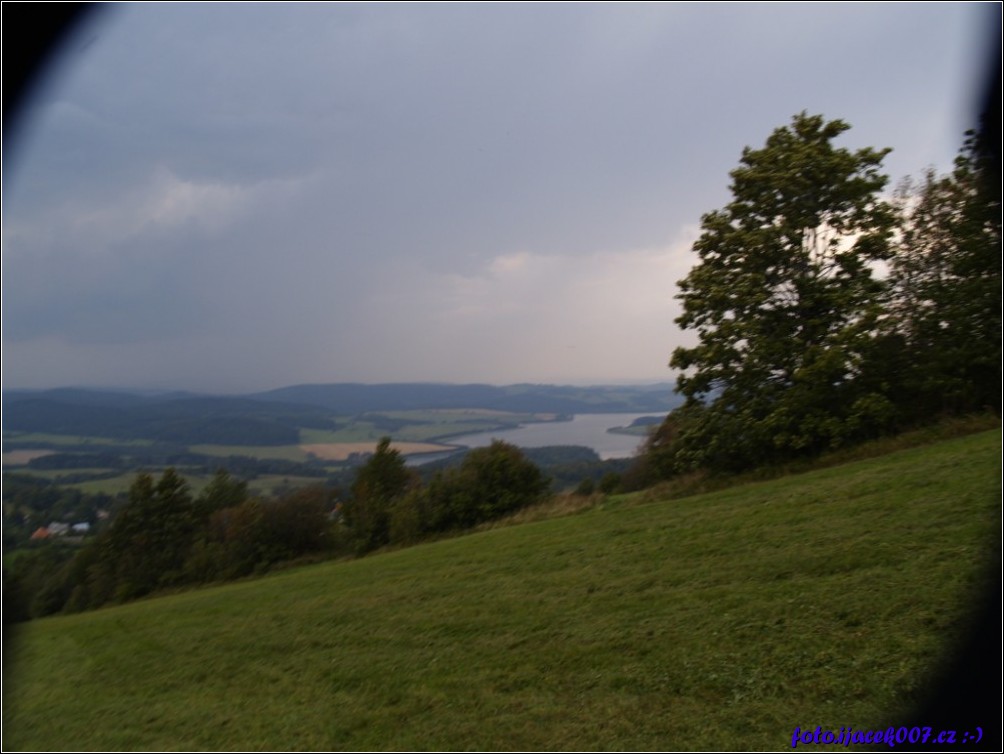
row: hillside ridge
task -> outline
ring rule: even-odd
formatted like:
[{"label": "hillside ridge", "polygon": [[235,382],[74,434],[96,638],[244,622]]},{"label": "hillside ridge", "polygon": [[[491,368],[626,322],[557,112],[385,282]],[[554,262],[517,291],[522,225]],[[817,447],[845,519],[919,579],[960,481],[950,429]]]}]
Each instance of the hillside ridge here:
[{"label": "hillside ridge", "polygon": [[[670,501],[624,496],[606,498],[577,515],[486,531],[349,561],[313,565],[250,581],[26,624],[18,639],[14,705],[5,705],[4,746],[22,749],[67,748],[261,749],[777,749],[790,746],[793,728],[826,725],[866,730],[894,723],[924,698],[925,681],[965,626],[967,607],[979,596],[980,570],[1000,529],[1000,430],[995,430],[842,465]],[[970,685],[982,688],[1000,670],[985,662]],[[984,709],[974,707],[956,727],[977,724]]]}]

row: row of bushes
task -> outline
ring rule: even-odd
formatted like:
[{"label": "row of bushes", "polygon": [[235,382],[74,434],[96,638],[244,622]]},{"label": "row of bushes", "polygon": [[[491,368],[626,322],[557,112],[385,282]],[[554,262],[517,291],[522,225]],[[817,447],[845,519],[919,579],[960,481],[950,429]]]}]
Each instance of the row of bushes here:
[{"label": "row of bushes", "polygon": [[18,554],[16,567],[4,568],[4,620],[15,622],[60,612],[74,612],[135,599],[159,591],[243,577],[291,560],[364,553],[389,544],[410,543],[435,533],[465,529],[538,502],[549,490],[549,480],[513,446],[500,442],[470,452],[459,466],[441,471],[426,485],[384,437],[373,456],[358,469],[347,500],[339,500],[335,490],[319,485],[297,490],[267,501],[249,496],[246,483],[220,470],[201,494],[193,496],[186,481],[173,469],[167,469],[158,480],[143,472],[130,487],[128,502],[99,534],[79,548],[43,548]]},{"label": "row of bushes", "polygon": [[410,543],[436,533],[462,530],[500,517],[537,502],[548,492],[550,483],[537,466],[530,462],[516,446],[495,440],[490,446],[475,449],[467,453],[459,466],[439,471],[423,486],[417,474],[407,467],[400,453],[390,448],[390,438],[382,438],[372,458],[359,469],[350,498],[342,507],[343,521],[350,533],[356,552],[366,552],[388,544]]},{"label": "row of bushes", "polygon": [[157,482],[150,474],[140,474],[130,488],[128,502],[98,535],[74,550],[46,548],[20,553],[16,563],[4,571],[4,612],[6,621],[20,621],[59,612],[74,612],[135,599],[160,590],[241,577],[285,561],[313,553],[329,553],[333,544],[329,513],[334,506],[333,492],[320,486],[302,489],[274,500],[263,501],[249,496],[246,484],[221,470],[199,496],[192,495],[186,481],[173,469],[166,470]]}]

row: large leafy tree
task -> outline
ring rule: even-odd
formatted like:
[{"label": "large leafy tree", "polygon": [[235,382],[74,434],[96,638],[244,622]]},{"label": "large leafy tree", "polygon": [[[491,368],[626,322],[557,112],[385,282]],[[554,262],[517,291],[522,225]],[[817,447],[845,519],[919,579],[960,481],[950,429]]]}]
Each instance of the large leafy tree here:
[{"label": "large leafy tree", "polygon": [[447,509],[453,518],[449,525],[456,527],[468,527],[484,521],[492,520],[538,502],[547,491],[550,483],[537,466],[528,459],[517,446],[494,439],[489,446],[473,449],[465,457],[457,472],[448,478],[452,489]]},{"label": "large leafy tree", "polygon": [[702,234],[693,247],[700,261],[679,284],[683,312],[676,323],[697,333],[697,346],[676,348],[669,365],[680,370],[677,387],[689,404],[670,419],[676,468],[699,466],[734,470],[835,446],[881,425],[891,413],[888,401],[869,387],[864,366],[880,314],[883,283],[874,272],[876,263],[888,259],[895,213],[879,196],[888,179],[879,170],[888,149],[839,149],[833,142],[850,128],[845,122],[802,113],[771,134],[762,149],[744,148],[739,166],[731,172],[733,200],[722,209],[703,216]]},{"label": "large leafy tree", "polygon": [[1001,351],[1001,214],[999,172],[994,170],[992,157],[975,133],[969,133],[951,174],[940,176],[930,169],[919,185],[905,184],[901,191],[903,218],[898,251],[892,266],[893,291],[890,346],[899,348],[896,365],[904,378],[901,392],[908,418],[1000,407]]}]

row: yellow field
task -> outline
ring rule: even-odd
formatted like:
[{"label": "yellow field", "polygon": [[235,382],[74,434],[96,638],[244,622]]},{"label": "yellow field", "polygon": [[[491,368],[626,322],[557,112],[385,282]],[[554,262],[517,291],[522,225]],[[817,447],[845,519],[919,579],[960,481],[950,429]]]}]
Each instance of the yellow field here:
[{"label": "yellow field", "polygon": [[[513,417],[523,416],[523,415],[510,411],[488,409],[466,408],[454,408],[452,409],[435,409],[434,413],[461,415],[482,416]],[[534,421],[554,421],[558,418],[558,414],[552,413],[536,413],[524,415],[531,416]]]},{"label": "yellow field", "polygon": [[31,460],[53,454],[56,451],[37,449],[28,449],[24,450],[16,450],[2,453],[2,466],[20,466],[27,465]]},{"label": "yellow field", "polygon": [[[348,442],[307,444],[301,445],[300,449],[323,460],[336,461],[345,461],[353,454],[366,453],[375,453],[377,441],[368,442]],[[450,450],[454,447],[435,443],[417,442],[402,442],[396,441],[391,443],[391,448],[405,455],[419,453],[425,453]]]}]

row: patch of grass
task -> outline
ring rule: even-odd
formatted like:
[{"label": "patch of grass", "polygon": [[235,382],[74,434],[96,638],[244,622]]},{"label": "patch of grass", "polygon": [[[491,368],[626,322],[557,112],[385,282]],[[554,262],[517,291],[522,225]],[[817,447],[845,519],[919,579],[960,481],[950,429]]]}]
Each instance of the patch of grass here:
[{"label": "patch of grass", "polygon": [[[394,440],[425,442],[459,435],[490,431],[499,427],[544,420],[543,414],[520,414],[482,409],[445,410],[384,411],[358,417],[338,419],[348,423],[336,430],[300,429],[301,444],[312,444],[375,441],[389,434]],[[376,418],[372,421],[367,421],[367,416],[380,417],[403,422],[402,426],[393,430],[380,427]]]},{"label": "patch of grass", "polygon": [[508,526],[518,525],[578,514],[596,508],[619,504],[624,498],[619,498],[617,503],[612,503],[610,498],[600,493],[585,496],[572,493],[559,493],[551,496],[540,503],[514,512],[499,519],[479,525],[478,530],[485,530]]},{"label": "patch of grass", "polygon": [[51,450],[29,449],[27,450],[16,450],[2,453],[2,464],[3,468],[12,467],[26,466],[34,459],[52,455],[55,451]]},{"label": "patch of grass", "polygon": [[765,470],[765,475],[789,474],[883,456],[901,450],[927,445],[949,439],[956,438],[1001,428],[1001,417],[991,413],[946,418],[922,427],[896,435],[877,439],[826,454],[820,458],[800,464],[793,464],[777,470]]},{"label": "patch of grass", "polygon": [[92,436],[84,436],[37,433],[3,432],[3,441],[8,441],[12,444],[27,443],[47,444],[52,446],[71,445],[90,445],[145,446],[153,445],[153,441],[144,439],[122,439]]},{"label": "patch of grass", "polygon": [[216,445],[194,445],[189,447],[192,453],[217,457],[240,456],[252,458],[286,460],[302,462],[308,460],[307,454],[297,445],[275,446],[238,446]]},{"label": "patch of grass", "polygon": [[[85,493],[92,494],[102,493],[112,495],[127,493],[141,471],[136,469],[124,473],[118,476],[82,482],[61,484],[62,487],[77,489]],[[182,467],[177,467],[178,471],[185,479],[194,495],[199,493],[207,485],[212,476],[207,475],[200,475]],[[150,473],[159,478],[163,469],[147,469]]]},{"label": "patch of grass", "polygon": [[321,484],[324,482],[323,478],[315,477],[280,475],[260,475],[248,483],[249,492],[254,495],[272,496],[292,489]]},{"label": "patch of grass", "polygon": [[99,467],[90,467],[92,468],[68,469],[52,469],[18,468],[10,469],[10,471],[15,472],[19,475],[29,476],[56,482],[58,483],[61,478],[78,474],[94,474],[113,473],[115,469]]},{"label": "patch of grass", "polygon": [[316,444],[350,442],[378,441],[382,435],[379,430],[369,423],[354,421],[336,430],[323,430],[304,428],[300,428],[300,444]]},{"label": "patch of grass", "polygon": [[501,426],[498,421],[487,420],[483,421],[441,421],[434,424],[421,424],[409,425],[392,434],[397,439],[404,439],[416,441],[427,441],[443,439],[468,434],[491,431],[497,429]]},{"label": "patch of grass", "polygon": [[26,624],[13,647],[14,668],[5,685],[3,747],[23,750],[82,749],[377,750],[788,749],[794,726],[877,726],[914,701],[927,673],[952,638],[977,590],[986,546],[1000,530],[1001,433],[995,430],[858,462],[667,502],[636,495],[605,499],[573,515],[489,530],[356,560],[303,567],[257,580]]},{"label": "patch of grass", "polygon": [[[88,494],[105,494],[114,495],[127,492],[136,479],[139,470],[124,473],[117,476],[107,478],[74,483],[60,483],[60,486],[70,489],[76,489]],[[63,470],[62,474],[72,473]]]},{"label": "patch of grass", "polygon": [[976,414],[971,416],[951,417],[911,431],[866,442],[803,461],[793,462],[777,467],[765,467],[743,474],[728,476],[710,476],[703,471],[692,472],[658,484],[643,493],[645,500],[672,499],[724,489],[743,484],[833,467],[867,459],[880,458],[901,450],[920,447],[946,440],[1001,428],[1001,419],[993,414]]}]

